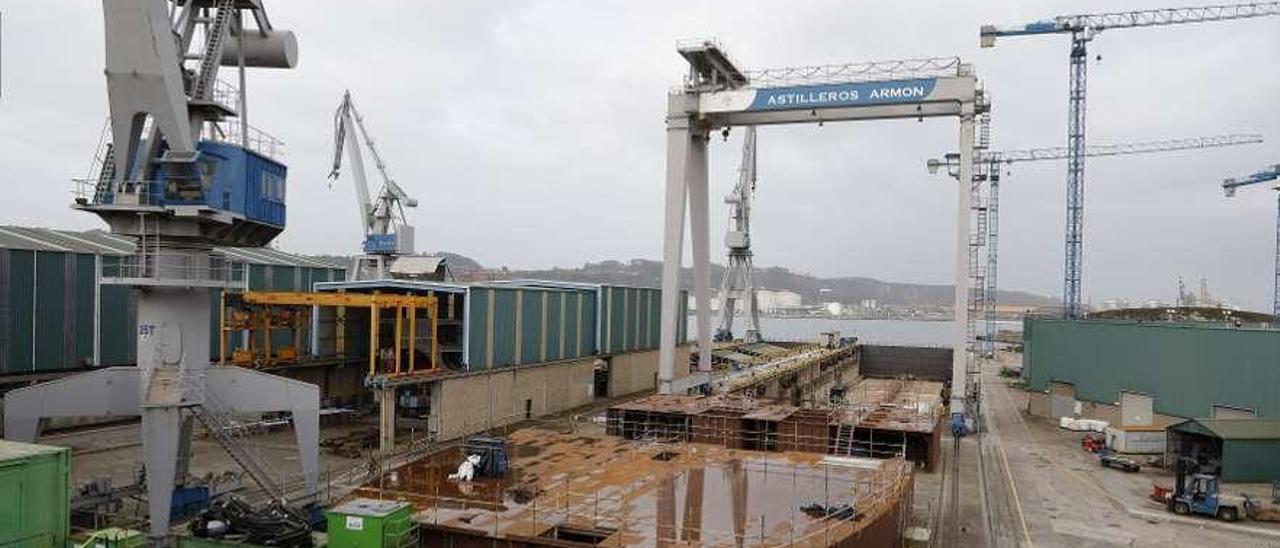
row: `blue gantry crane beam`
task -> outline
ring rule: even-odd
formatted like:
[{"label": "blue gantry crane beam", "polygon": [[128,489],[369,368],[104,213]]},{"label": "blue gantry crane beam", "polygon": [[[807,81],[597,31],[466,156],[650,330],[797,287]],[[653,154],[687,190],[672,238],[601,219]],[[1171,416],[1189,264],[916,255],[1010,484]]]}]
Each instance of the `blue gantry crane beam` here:
[{"label": "blue gantry crane beam", "polygon": [[[1280,163],[1242,178],[1228,178],[1223,181],[1222,186],[1227,197],[1233,197],[1237,189],[1241,187],[1280,180]],[[1280,326],[1280,201],[1278,201],[1277,210],[1275,267],[1273,282],[1273,296],[1272,323],[1273,327]],[[1275,190],[1280,190],[1280,184],[1271,186]]]},{"label": "blue gantry crane beam", "polygon": [[983,25],[980,30],[980,46],[993,48],[997,38],[1054,34],[1069,34],[1071,38],[1069,81],[1069,101],[1067,151],[1067,218],[1065,245],[1063,300],[1065,316],[1074,320],[1082,315],[1081,284],[1083,264],[1083,205],[1085,157],[1086,68],[1088,42],[1103,30],[1163,26],[1231,20],[1280,15],[1280,2],[1255,2],[1239,4],[1145,10],[1079,15],[1065,15],[1021,25],[1009,26]]}]

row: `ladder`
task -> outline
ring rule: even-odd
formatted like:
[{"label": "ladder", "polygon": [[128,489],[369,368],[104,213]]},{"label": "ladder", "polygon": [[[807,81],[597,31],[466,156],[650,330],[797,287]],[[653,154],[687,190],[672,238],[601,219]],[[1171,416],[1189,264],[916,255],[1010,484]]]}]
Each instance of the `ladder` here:
[{"label": "ladder", "polygon": [[107,143],[104,154],[102,158],[102,165],[96,182],[93,203],[98,204],[102,204],[111,203],[113,194],[116,172],[113,143]]},{"label": "ladder", "polygon": [[247,436],[244,430],[236,427],[227,418],[228,414],[221,408],[219,403],[206,391],[203,401],[200,405],[193,407],[195,417],[224,450],[251,478],[259,486],[273,499],[284,499],[284,488],[274,479],[281,477],[270,465],[250,450],[245,440]]},{"label": "ladder", "polygon": [[214,19],[205,30],[207,35],[204,51],[201,57],[199,71],[192,94],[194,99],[207,99],[215,79],[218,66],[220,62],[223,44],[232,15],[237,12],[234,8],[235,0],[217,0],[215,6],[216,13]]}]

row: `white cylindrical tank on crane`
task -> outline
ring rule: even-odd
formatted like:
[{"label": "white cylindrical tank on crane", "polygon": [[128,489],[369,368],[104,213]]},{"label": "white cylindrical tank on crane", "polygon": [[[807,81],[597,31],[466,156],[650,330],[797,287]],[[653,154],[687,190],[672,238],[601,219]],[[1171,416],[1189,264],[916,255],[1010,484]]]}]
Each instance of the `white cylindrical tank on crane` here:
[{"label": "white cylindrical tank on crane", "polygon": [[298,53],[296,38],[292,31],[272,30],[267,31],[251,30],[242,37],[236,32],[231,32],[223,46],[220,62],[222,66],[239,66],[239,45],[243,42],[245,66],[264,68],[296,68]]}]

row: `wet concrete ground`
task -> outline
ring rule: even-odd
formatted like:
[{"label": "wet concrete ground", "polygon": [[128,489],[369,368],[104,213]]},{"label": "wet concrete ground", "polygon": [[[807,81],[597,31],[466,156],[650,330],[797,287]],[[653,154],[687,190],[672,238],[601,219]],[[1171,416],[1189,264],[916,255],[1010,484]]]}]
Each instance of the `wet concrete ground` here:
[{"label": "wet concrete ground", "polygon": [[[1059,430],[1054,420],[1026,415],[1026,395],[997,374],[1001,363],[1016,363],[1021,355],[1001,353],[1000,362],[986,363],[983,373],[988,431],[981,441],[993,546],[1063,547],[1078,548],[1114,546],[1280,547],[1280,524],[1243,521],[1231,524],[1203,518],[1184,518],[1167,513],[1160,505],[1147,499],[1153,482],[1172,483],[1171,473],[1147,468],[1135,474],[1099,467],[1095,457],[1079,448],[1080,433]],[[963,521],[977,525],[986,521],[981,512],[961,511]]]}]

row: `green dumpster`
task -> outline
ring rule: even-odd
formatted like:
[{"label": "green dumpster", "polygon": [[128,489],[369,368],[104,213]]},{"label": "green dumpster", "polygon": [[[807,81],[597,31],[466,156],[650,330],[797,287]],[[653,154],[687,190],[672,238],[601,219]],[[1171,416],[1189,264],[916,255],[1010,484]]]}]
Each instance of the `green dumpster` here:
[{"label": "green dumpster", "polygon": [[404,502],[361,498],[349,501],[327,511],[326,516],[329,548],[407,548],[417,545],[417,529],[410,519],[414,511],[412,504]]}]

